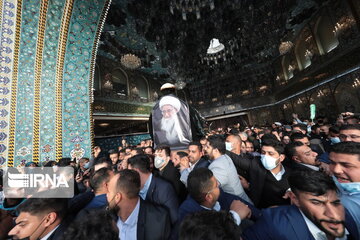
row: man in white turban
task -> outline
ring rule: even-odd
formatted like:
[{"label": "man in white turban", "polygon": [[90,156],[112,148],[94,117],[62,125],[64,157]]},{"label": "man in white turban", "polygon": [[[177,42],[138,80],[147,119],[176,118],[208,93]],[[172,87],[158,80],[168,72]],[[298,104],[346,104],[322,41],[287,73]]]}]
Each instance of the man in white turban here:
[{"label": "man in white turban", "polygon": [[178,142],[182,142],[186,141],[186,139],[181,128],[177,114],[180,111],[181,107],[181,103],[178,98],[171,96],[168,95],[161,98],[159,105],[162,114],[161,125],[161,130],[165,132],[166,136],[166,138],[169,144],[174,144]]}]

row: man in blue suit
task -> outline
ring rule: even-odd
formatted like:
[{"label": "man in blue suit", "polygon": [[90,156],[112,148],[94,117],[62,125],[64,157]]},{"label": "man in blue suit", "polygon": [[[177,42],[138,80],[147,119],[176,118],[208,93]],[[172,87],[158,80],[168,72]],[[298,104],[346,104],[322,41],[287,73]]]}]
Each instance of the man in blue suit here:
[{"label": "man in blue suit", "polygon": [[179,205],[177,196],[172,184],[160,178],[155,177],[150,170],[150,160],[148,156],[144,154],[140,154],[132,157],[128,160],[128,168],[136,171],[139,173],[141,182],[141,189],[139,194],[142,199],[158,205],[160,205],[167,209],[170,215],[172,225],[174,225],[177,220],[177,213]]},{"label": "man in blue suit", "polygon": [[288,179],[292,192],[290,195],[293,205],[267,209],[263,211],[262,217],[251,227],[246,230],[242,236],[244,240],[270,239],[283,240],[314,240],[327,239],[331,240],[356,239],[357,233],[357,229],[354,220],[346,212],[340,201],[338,194],[338,190],[332,178],[324,173],[316,171],[296,171],[291,174]]},{"label": "man in blue suit", "polygon": [[181,174],[180,179],[187,187],[187,179],[190,172],[195,169],[200,168],[208,168],[208,167],[210,163],[207,159],[204,158],[202,145],[198,142],[191,142],[188,147],[188,152],[189,150],[188,157],[188,161],[181,161],[180,164],[180,172]]},{"label": "man in blue suit", "polygon": [[194,170],[189,174],[188,181],[188,186],[189,196],[180,206],[178,214],[178,220],[180,224],[184,217],[190,214],[201,211],[212,210],[218,211],[223,210],[229,211],[233,216],[235,221],[239,225],[243,219],[250,218],[251,215],[257,217],[259,216],[259,211],[249,203],[234,195],[228,194],[220,189],[220,185],[209,169],[205,168],[199,168]]}]

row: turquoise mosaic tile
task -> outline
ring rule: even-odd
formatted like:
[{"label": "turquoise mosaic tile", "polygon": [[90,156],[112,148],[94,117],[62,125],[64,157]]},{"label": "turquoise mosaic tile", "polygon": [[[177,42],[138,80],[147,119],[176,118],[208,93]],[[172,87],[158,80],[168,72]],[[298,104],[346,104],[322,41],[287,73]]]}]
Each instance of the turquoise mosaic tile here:
[{"label": "turquoise mosaic tile", "polygon": [[87,0],[75,0],[69,31],[65,60],[63,80],[63,114],[62,118],[63,126],[63,157],[69,157],[72,155],[89,157],[91,152],[90,125],[89,79],[90,69],[91,53],[95,38],[95,35],[103,8],[106,0],[89,1]]},{"label": "turquoise mosaic tile", "polygon": [[58,44],[62,17],[62,15],[64,8],[64,0],[54,0],[49,2],[47,14],[43,59],[42,69],[41,90],[40,117],[40,161],[56,160],[55,151],[56,129],[56,122],[53,120],[56,119],[56,91],[56,68]]},{"label": "turquoise mosaic tile", "polygon": [[40,0],[29,0],[23,2],[22,7],[21,37],[20,41],[19,62],[19,68],[18,73],[16,113],[15,148],[14,166],[16,166],[32,159],[32,149],[33,127],[33,111],[34,89],[34,70],[36,50],[36,44],[38,28],[38,24]]}]

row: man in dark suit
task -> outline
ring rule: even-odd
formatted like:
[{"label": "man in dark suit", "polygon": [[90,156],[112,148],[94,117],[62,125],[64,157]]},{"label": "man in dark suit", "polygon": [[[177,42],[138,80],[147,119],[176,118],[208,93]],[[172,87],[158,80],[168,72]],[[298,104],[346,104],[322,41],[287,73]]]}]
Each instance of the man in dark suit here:
[{"label": "man in dark suit", "polygon": [[350,236],[356,236],[358,231],[354,221],[349,215],[347,215],[338,195],[338,190],[334,182],[331,177],[322,172],[314,171],[297,171],[292,173],[288,180],[292,190],[291,199],[294,205],[266,209],[263,213],[262,217],[251,227],[246,230],[242,236],[244,240],[270,239],[283,240],[294,240],[337,239],[357,239]]},{"label": "man in dark suit", "polygon": [[139,194],[141,183],[139,174],[133,170],[125,169],[114,175],[109,182],[108,187],[107,199],[109,204],[109,210],[116,214],[117,218],[117,224],[119,231],[119,238],[130,240],[136,239],[140,240],[153,239],[169,239],[171,231],[171,221],[167,210],[160,206],[153,205],[152,203],[144,201],[139,197]]},{"label": "man in dark suit", "polygon": [[128,160],[128,168],[136,171],[139,173],[141,182],[141,189],[139,193],[140,197],[144,200],[148,201],[152,203],[160,205],[166,208],[169,212],[172,224],[174,225],[177,219],[177,213],[179,205],[177,196],[173,187],[169,182],[165,181],[160,178],[156,177],[151,173],[150,168],[150,161],[148,156],[144,154],[140,154],[133,157]]},{"label": "man in dark suit", "polygon": [[155,158],[154,162],[155,168],[159,169],[159,176],[172,184],[180,201],[182,201],[186,198],[187,192],[186,194],[186,189],[184,185],[180,180],[180,174],[178,170],[174,166],[171,160],[170,159],[170,148],[167,146],[160,146],[156,148],[155,153]]},{"label": "man in dark suit", "polygon": [[224,210],[231,212],[238,226],[244,218],[248,218],[253,214],[255,218],[259,216],[259,211],[249,203],[234,195],[229,194],[221,190],[219,183],[213,175],[213,174],[209,169],[203,168],[199,168],[194,170],[189,174],[188,185],[189,196],[181,205],[179,209],[178,216],[179,224],[183,220],[185,216],[196,212],[209,210],[213,210],[217,211]]},{"label": "man in dark suit", "polygon": [[203,157],[203,153],[202,146],[199,142],[191,142],[188,147],[188,152],[189,150],[188,157],[188,161],[184,161],[186,158],[180,162],[180,171],[181,175],[180,179],[186,186],[187,184],[187,179],[190,172],[195,169],[200,168],[208,168],[208,167],[210,163],[208,160]]},{"label": "man in dark suit", "polygon": [[17,210],[19,214],[15,222],[16,224],[14,228],[10,231],[8,235],[13,237],[17,239],[23,239],[28,238],[31,240],[39,239],[46,240],[55,240],[60,239],[67,228],[71,220],[65,218],[66,214],[68,199],[52,198],[29,198],[18,207]]},{"label": "man in dark suit", "polygon": [[289,160],[288,166],[294,170],[312,170],[319,171],[320,169],[320,165],[321,163],[317,159],[318,154],[312,150],[309,146],[301,142],[297,142],[289,143],[286,147],[286,156]]},{"label": "man in dark suit", "polygon": [[259,208],[265,208],[278,205],[286,205],[290,203],[288,199],[284,199],[283,197],[289,188],[287,178],[292,170],[282,164],[285,158],[284,151],[284,147],[281,142],[274,139],[265,139],[262,141],[261,154],[261,158],[255,158],[251,161],[243,161],[239,162],[239,166],[249,175],[244,177],[249,181],[250,185],[248,193],[255,206]]}]

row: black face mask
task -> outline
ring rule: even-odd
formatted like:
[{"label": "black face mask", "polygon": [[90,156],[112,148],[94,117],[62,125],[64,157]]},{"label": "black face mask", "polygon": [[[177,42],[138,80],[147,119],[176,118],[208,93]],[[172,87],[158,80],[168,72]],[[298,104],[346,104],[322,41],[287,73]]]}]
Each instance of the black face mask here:
[{"label": "black face mask", "polygon": [[320,136],[324,138],[328,137],[327,136],[325,132],[320,132]]},{"label": "black face mask", "polygon": [[[17,240],[30,240],[30,238],[38,229],[46,218],[48,216],[45,216],[41,221],[39,224],[31,234],[27,237],[19,239]],[[47,227],[45,227],[45,229],[41,232],[40,236],[44,233]]]}]

